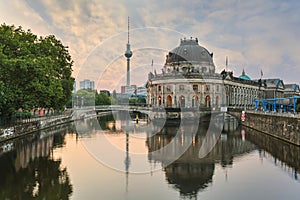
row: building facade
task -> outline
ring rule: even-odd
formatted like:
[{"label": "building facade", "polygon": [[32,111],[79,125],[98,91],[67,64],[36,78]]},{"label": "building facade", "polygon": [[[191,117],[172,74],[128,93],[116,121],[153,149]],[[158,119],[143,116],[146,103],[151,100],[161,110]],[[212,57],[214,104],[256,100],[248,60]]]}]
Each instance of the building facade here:
[{"label": "building facade", "polygon": [[217,109],[221,107],[248,108],[252,108],[255,106],[254,99],[275,98],[284,97],[290,94],[299,95],[299,87],[296,83],[292,85],[290,90],[286,89],[282,80],[278,79],[265,79],[253,80],[243,71],[241,76],[237,77],[233,76],[233,72],[223,70],[220,74],[215,72],[215,66],[213,60],[213,54],[203,47],[198,44],[198,38],[185,39],[180,40],[180,45],[169,52],[166,56],[166,61],[160,74],[150,72],[148,76],[147,87],[147,105],[154,107],[185,108],[206,108]]},{"label": "building facade", "polygon": [[137,86],[136,94],[137,96],[141,96],[146,97],[147,95],[147,91],[146,87],[142,86],[138,87]]},{"label": "building facade", "polygon": [[284,97],[297,96],[299,96],[300,91],[299,86],[298,84],[285,84],[284,87]]},{"label": "building facade", "polygon": [[136,90],[137,86],[135,85],[132,85],[128,86],[121,86],[121,94],[135,95],[136,94]]},{"label": "building facade", "polygon": [[94,85],[94,81],[93,81],[86,79],[82,81],[80,81],[80,89],[87,89],[94,90],[95,89]]}]

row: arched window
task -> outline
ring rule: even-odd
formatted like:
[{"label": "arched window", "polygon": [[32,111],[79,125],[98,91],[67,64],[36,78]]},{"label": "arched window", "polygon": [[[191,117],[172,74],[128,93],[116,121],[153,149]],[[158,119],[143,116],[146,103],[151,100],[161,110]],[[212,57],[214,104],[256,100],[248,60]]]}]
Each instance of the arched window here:
[{"label": "arched window", "polygon": [[205,103],[206,107],[211,107],[211,104],[210,99],[211,99],[209,95],[208,94],[205,98]]},{"label": "arched window", "polygon": [[158,99],[158,105],[161,106],[162,102],[161,96],[159,96]]},{"label": "arched window", "polygon": [[168,95],[167,98],[167,107],[172,107],[172,99],[171,95]]}]

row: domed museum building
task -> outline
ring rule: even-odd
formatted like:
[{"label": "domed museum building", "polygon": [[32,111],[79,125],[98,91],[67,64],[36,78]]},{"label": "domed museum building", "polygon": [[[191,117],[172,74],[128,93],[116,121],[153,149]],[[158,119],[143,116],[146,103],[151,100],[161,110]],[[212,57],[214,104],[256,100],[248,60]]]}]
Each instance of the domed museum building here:
[{"label": "domed museum building", "polygon": [[[180,40],[180,45],[169,52],[166,56],[166,60],[161,73],[150,72],[148,76],[147,86],[147,104],[154,108],[189,108],[204,109],[209,108],[215,110],[222,108],[220,107],[251,108],[255,107],[254,99],[272,98],[285,96],[285,86],[281,79],[264,79],[253,80],[245,73],[244,68],[242,74],[238,77],[234,77],[232,72],[224,70],[220,73],[216,73],[215,69],[215,65],[213,61],[213,53],[208,51],[206,48],[200,45],[197,38],[193,38],[187,39],[185,38]],[[271,81],[276,82],[280,84],[267,84]],[[299,95],[299,86],[294,94]],[[272,93],[272,97],[267,95]]]}]

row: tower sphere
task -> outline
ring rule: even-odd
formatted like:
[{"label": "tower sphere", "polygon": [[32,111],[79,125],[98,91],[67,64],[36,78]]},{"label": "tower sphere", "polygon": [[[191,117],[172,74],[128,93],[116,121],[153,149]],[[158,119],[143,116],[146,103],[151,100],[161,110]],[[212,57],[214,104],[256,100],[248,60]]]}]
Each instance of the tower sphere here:
[{"label": "tower sphere", "polygon": [[130,46],[131,45],[127,44],[127,50],[125,52],[125,54],[124,54],[126,58],[128,58],[132,57],[132,51],[130,50]]}]

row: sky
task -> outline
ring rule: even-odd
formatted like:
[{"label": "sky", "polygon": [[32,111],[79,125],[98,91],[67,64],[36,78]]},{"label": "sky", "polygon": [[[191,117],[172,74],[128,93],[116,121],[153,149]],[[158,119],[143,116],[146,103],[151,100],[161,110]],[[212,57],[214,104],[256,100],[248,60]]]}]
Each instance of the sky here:
[{"label": "sky", "polygon": [[299,83],[300,65],[300,44],[299,40],[300,30],[300,0],[253,0],[249,1],[243,0],[192,0],[188,1],[162,0],[36,0],[0,0],[0,23],[9,25],[22,26],[25,30],[30,29],[34,34],[42,36],[55,35],[68,49],[74,61],[73,74],[77,82],[87,79],[94,80],[97,89],[103,89],[120,91],[120,86],[126,84],[125,78],[126,72],[126,59],[124,55],[128,38],[127,33],[127,27],[128,15],[130,19],[130,42],[133,53],[131,60],[131,83],[140,86],[144,85],[147,80],[148,73],[154,70],[160,73],[165,61],[166,53],[178,46],[181,38],[198,38],[199,44],[214,54],[214,62],[216,66],[216,72],[221,72],[225,67],[226,56],[228,56],[228,69],[234,72],[235,77],[241,75],[243,69],[253,79],[259,79],[262,71],[264,78],[280,78],[286,83]]}]

